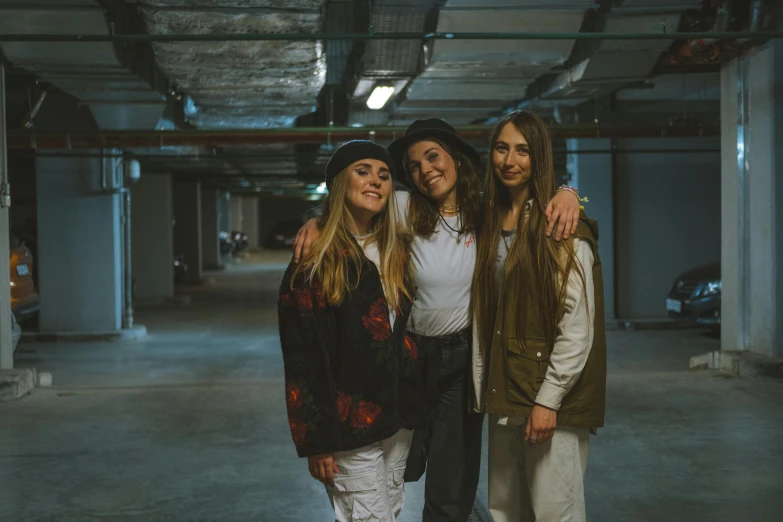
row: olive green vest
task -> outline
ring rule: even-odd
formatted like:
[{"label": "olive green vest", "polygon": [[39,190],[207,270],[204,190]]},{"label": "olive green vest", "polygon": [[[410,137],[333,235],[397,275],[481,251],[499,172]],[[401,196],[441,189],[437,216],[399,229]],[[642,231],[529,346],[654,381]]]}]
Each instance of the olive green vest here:
[{"label": "olive green vest", "polygon": [[[517,309],[517,297],[511,289],[518,288],[522,283],[511,273],[502,287],[492,343],[489,351],[486,396],[486,411],[493,414],[529,416],[547,370],[550,356],[553,346],[547,343],[543,328],[537,314],[540,307],[535,303],[527,307],[525,337],[518,337],[514,326],[520,319]],[[604,424],[606,385],[606,347],[602,271],[597,245],[598,231],[596,222],[582,214],[575,236],[589,243],[593,251],[594,261],[592,271],[595,301],[595,315],[593,344],[587,362],[579,379],[563,400],[558,413],[558,425],[588,428],[594,431]]]}]

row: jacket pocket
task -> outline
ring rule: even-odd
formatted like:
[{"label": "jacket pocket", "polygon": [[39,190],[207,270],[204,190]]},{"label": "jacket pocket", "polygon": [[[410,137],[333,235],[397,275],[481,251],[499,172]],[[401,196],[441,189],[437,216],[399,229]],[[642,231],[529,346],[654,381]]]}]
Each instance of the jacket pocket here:
[{"label": "jacket pocket", "polygon": [[532,407],[545,376],[549,361],[550,351],[544,338],[529,338],[525,339],[509,338],[506,341],[506,366],[507,400],[510,404],[519,406]]}]

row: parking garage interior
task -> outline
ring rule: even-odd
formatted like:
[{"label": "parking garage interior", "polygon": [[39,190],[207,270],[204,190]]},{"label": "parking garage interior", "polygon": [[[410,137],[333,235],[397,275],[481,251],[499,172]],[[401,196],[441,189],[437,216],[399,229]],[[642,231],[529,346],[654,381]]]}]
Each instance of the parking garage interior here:
[{"label": "parking garage interior", "polygon": [[[529,109],[544,118],[552,135],[556,176],[586,197],[585,212],[599,222],[608,351],[607,424],[592,438],[585,482],[588,519],[604,521],[783,521],[783,280],[783,155],[783,2],[768,0],[0,0],[0,270],[9,274],[10,291],[0,294],[0,521],[331,521],[330,502],[295,451],[287,421],[277,310],[278,290],[298,229],[325,199],[324,169],[334,149],[351,139],[369,139],[386,146],[418,118],[444,118],[486,158],[492,126],[510,110]],[[401,522],[421,520],[423,482],[409,482]],[[486,458],[471,521],[488,520]]]}]

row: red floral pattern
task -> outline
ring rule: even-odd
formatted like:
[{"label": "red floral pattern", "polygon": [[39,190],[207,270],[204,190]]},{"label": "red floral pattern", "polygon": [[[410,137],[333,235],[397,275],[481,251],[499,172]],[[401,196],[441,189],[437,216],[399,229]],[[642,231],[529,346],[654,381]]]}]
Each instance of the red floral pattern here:
[{"label": "red floral pattern", "polygon": [[313,286],[313,292],[315,295],[315,303],[319,308],[323,308],[326,306],[326,302],[323,290],[323,286],[319,283],[315,283]]},{"label": "red floral pattern", "polygon": [[301,311],[312,310],[313,306],[312,298],[309,290],[306,289],[296,291],[297,308]]},{"label": "red floral pattern", "polygon": [[358,429],[368,428],[373,424],[382,410],[381,406],[365,401],[359,401],[356,405],[351,413],[351,424],[353,428]]},{"label": "red floral pattern", "polygon": [[374,341],[385,341],[391,337],[391,328],[388,316],[388,309],[384,299],[380,298],[371,305],[369,314],[362,317],[363,324],[371,333]]},{"label": "red floral pattern", "polygon": [[307,432],[307,427],[306,423],[298,419],[290,418],[289,416],[289,423],[292,435],[293,441],[297,447],[301,447],[305,445]]},{"label": "red floral pattern", "polygon": [[404,338],[404,346],[407,352],[412,359],[415,360],[417,359],[417,346],[413,339],[409,336],[407,334]]},{"label": "red floral pattern", "polygon": [[302,395],[300,387],[294,385],[290,383],[286,383],[286,400],[289,410],[293,410],[299,408],[302,404]]},{"label": "red floral pattern", "polygon": [[348,418],[350,413],[353,400],[351,396],[339,393],[337,399],[337,404],[338,414],[341,422],[345,422]]},{"label": "red floral pattern", "polygon": [[293,292],[285,292],[287,293],[281,295],[280,297],[280,301],[283,306],[292,306],[293,304],[293,300],[292,296]]}]

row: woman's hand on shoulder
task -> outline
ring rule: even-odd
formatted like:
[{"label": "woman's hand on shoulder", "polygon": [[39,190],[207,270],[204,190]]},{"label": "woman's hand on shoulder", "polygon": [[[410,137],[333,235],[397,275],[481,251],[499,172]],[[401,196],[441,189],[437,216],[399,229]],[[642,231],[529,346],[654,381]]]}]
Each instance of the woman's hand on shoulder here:
[{"label": "woman's hand on shoulder", "polygon": [[294,262],[298,263],[309,254],[312,242],[319,237],[320,233],[318,228],[316,219],[312,218],[305,223],[299,230],[295,239],[294,246]]},{"label": "woman's hand on shoulder", "polygon": [[555,232],[555,240],[568,239],[571,235],[575,233],[578,225],[580,213],[580,203],[578,198],[572,191],[562,190],[557,193],[547,205],[545,213],[548,221],[546,232],[547,237],[552,235],[553,229]]}]

